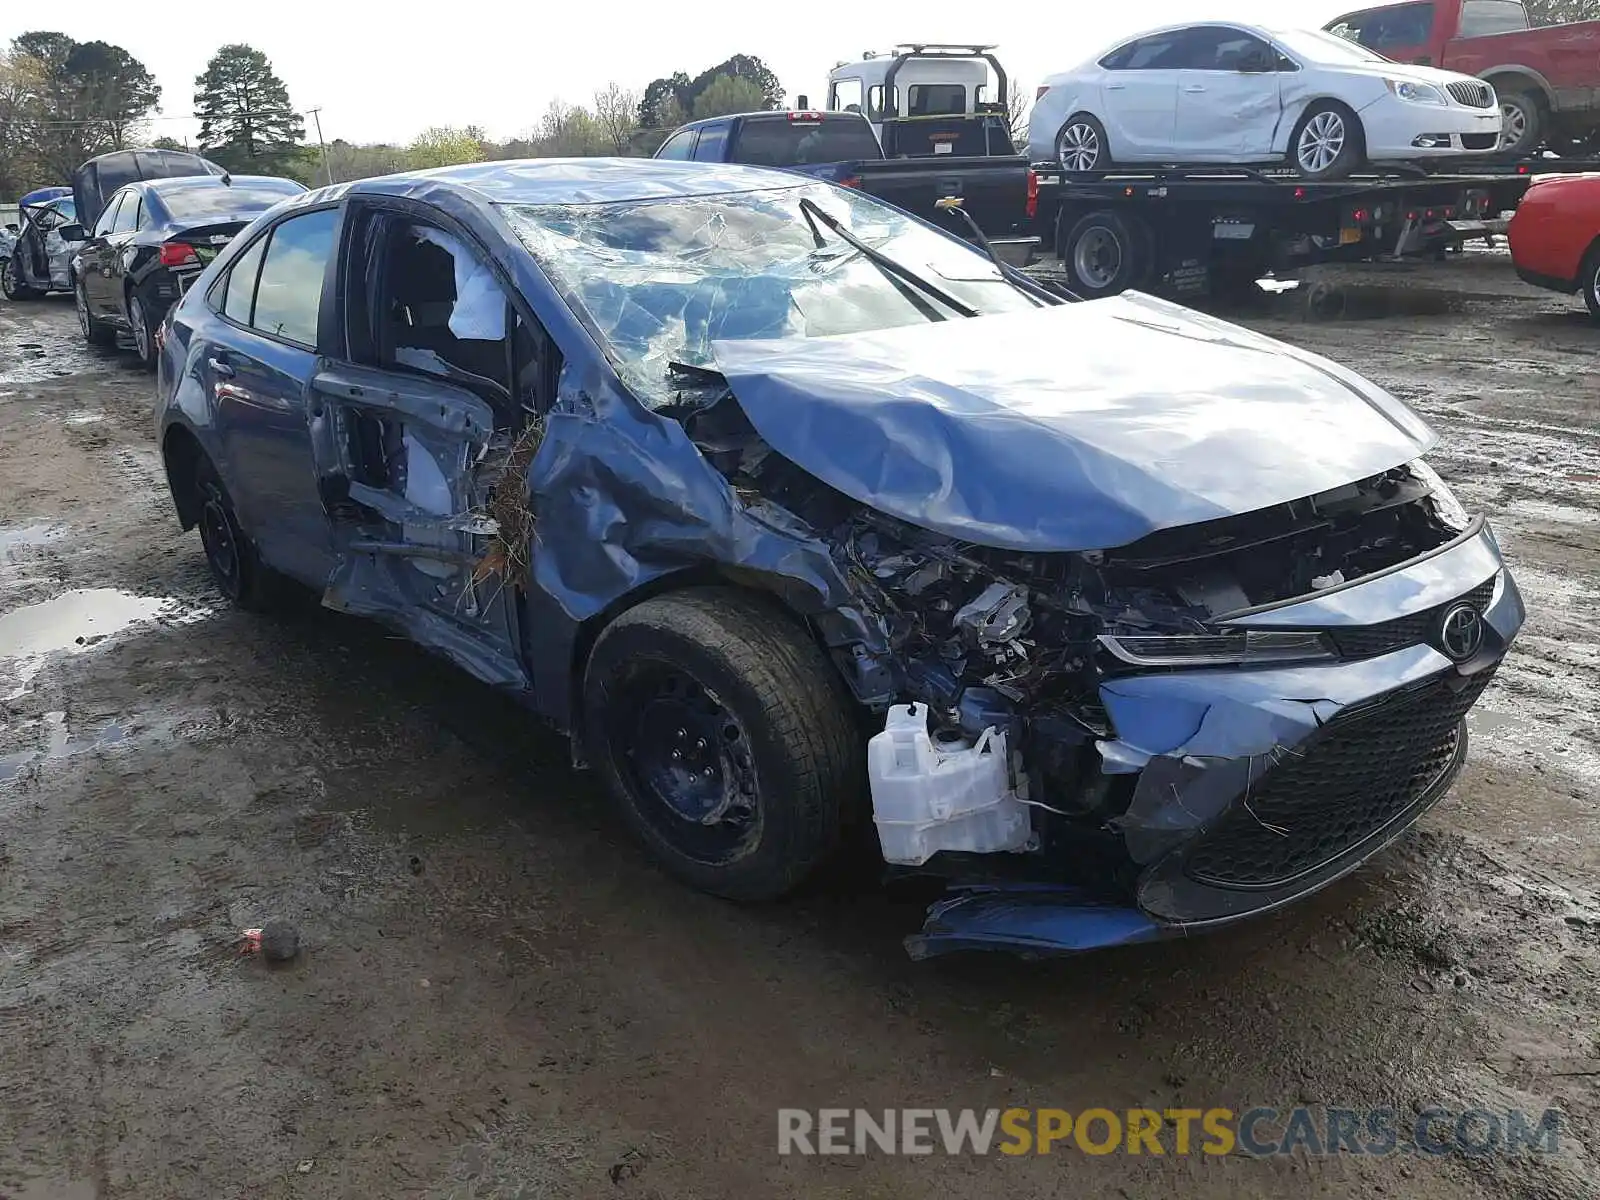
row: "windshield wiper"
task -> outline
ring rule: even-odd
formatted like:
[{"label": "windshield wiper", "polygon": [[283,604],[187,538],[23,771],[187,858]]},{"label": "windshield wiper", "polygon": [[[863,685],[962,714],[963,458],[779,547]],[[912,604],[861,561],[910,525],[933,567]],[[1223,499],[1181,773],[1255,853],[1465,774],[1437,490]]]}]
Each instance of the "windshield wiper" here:
[{"label": "windshield wiper", "polygon": [[813,219],[820,221],[842,240],[871,261],[887,274],[921,291],[964,317],[977,317],[980,312],[897,261],[877,250],[853,234],[840,222],[808,198],[802,198],[799,202],[800,210],[809,222]]}]

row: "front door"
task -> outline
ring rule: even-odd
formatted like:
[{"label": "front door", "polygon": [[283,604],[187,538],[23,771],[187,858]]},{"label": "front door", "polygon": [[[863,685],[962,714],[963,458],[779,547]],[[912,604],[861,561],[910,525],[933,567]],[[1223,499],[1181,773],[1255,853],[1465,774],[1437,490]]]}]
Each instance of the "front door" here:
[{"label": "front door", "polygon": [[1193,29],[1183,48],[1183,65],[1178,81],[1177,143],[1198,161],[1245,162],[1270,157],[1281,113],[1279,62],[1281,57],[1271,45],[1243,31],[1223,26],[1204,26]]},{"label": "front door", "polygon": [[88,240],[79,253],[79,275],[90,312],[99,316],[104,315],[108,290],[106,280],[111,254],[113,230],[127,193],[119,192],[114,195],[99,216]]},{"label": "front door", "polygon": [[344,290],[350,308],[350,358],[326,364],[313,380],[310,419],[313,450],[338,558],[324,601],[332,607],[386,619],[488,683],[519,689],[530,686],[519,649],[518,600],[531,574],[531,516],[525,513],[526,473],[539,426],[529,368],[538,364],[524,336],[529,328],[485,254],[460,230],[414,207],[362,206],[350,240],[361,268],[346,267]]},{"label": "front door", "polygon": [[1173,160],[1178,98],[1177,65],[1183,30],[1155,34],[1142,38],[1117,55],[1117,65],[1102,76],[1102,97],[1113,158],[1130,161]]},{"label": "front door", "polygon": [[195,357],[201,378],[213,400],[235,507],[268,564],[307,583],[320,585],[333,565],[330,531],[318,487],[309,429],[308,398],[318,366],[325,275],[336,245],[340,210],[329,208],[293,215],[257,237],[210,289],[207,300],[232,326],[226,344],[207,343]]}]

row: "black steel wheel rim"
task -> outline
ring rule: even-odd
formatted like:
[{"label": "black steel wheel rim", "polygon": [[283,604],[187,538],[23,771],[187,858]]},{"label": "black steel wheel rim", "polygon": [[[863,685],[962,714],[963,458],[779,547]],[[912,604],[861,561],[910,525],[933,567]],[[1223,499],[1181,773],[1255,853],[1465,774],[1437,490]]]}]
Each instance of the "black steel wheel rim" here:
[{"label": "black steel wheel rim", "polygon": [[237,535],[224,500],[213,486],[204,490],[199,524],[203,544],[208,562],[219,583],[230,598],[238,596],[240,581],[240,562]]},{"label": "black steel wheel rim", "polygon": [[756,839],[760,826],[760,808],[750,740],[741,722],[717,696],[673,663],[644,662],[635,664],[613,693],[610,736],[618,767],[640,815],[660,837],[684,855],[704,864],[721,864],[739,857]]}]

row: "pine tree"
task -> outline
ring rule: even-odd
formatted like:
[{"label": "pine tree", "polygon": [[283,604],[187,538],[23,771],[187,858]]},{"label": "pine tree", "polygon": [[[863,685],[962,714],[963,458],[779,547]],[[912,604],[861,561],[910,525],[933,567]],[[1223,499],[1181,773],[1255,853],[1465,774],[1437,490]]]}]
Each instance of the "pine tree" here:
[{"label": "pine tree", "polygon": [[285,85],[273,71],[264,53],[245,44],[224,45],[210,60],[205,73],[196,78],[195,111],[201,122],[201,141],[205,153],[226,168],[243,173],[262,174],[281,173],[301,155],[298,144],[304,137],[304,121],[291,105]]}]

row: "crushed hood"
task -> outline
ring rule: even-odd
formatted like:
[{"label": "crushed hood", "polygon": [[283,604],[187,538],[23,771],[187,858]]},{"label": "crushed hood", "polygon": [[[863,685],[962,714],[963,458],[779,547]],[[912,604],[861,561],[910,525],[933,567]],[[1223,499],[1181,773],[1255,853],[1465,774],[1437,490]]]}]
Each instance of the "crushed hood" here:
[{"label": "crushed hood", "polygon": [[1436,440],[1431,430],[1403,404],[1350,371],[1262,336],[1151,297],[1131,294],[1104,300],[835,337],[715,342],[717,365],[756,430],[772,448],[843,494],[910,523],[984,546],[1036,552],[1115,548],[1162,529],[1258,510],[1358,480],[1417,458]]}]

